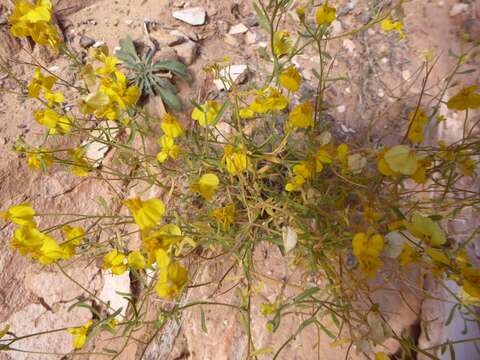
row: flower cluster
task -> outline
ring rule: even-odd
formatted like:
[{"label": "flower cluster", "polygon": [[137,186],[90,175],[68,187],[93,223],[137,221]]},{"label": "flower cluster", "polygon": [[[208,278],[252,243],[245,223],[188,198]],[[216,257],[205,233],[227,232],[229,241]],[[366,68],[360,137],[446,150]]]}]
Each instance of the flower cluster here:
[{"label": "flower cluster", "polygon": [[12,14],[9,19],[11,26],[11,34],[16,37],[29,37],[36,43],[43,45],[48,45],[55,49],[59,46],[60,41],[56,27],[52,22],[52,4],[50,0],[37,0],[34,5],[27,1],[20,0],[15,2],[15,6]]},{"label": "flower cluster", "polygon": [[14,232],[11,242],[11,246],[24,256],[29,256],[43,265],[47,265],[62,259],[65,260],[72,258],[76,252],[76,248],[82,244],[84,236],[84,229],[77,227],[63,226],[62,231],[66,240],[60,244],[50,235],[38,229],[37,224],[34,219],[36,212],[28,203],[23,204],[12,206],[0,215],[6,220],[11,221],[19,226]]},{"label": "flower cluster", "polygon": [[[116,68],[120,61],[114,56],[109,55],[109,49],[105,46],[91,50],[90,55],[92,62],[85,65],[80,73],[89,94],[83,97],[80,106],[80,111],[85,115],[94,114],[98,119],[119,120],[123,120],[123,122],[128,122],[128,118],[124,117],[128,108],[136,104],[140,96],[140,91],[138,87],[133,85],[129,87],[125,74]],[[94,60],[100,62],[101,66],[95,69],[93,65]]]}]

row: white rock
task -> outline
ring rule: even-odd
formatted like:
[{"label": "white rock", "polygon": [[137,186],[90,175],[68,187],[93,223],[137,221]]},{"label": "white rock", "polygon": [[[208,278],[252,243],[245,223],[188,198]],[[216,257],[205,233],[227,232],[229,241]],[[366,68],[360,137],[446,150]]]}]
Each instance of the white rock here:
[{"label": "white rock", "polygon": [[282,230],[282,234],[283,242],[285,250],[286,253],[290,252],[296,246],[298,238],[297,232],[291,227],[284,227]]},{"label": "white rock", "polygon": [[231,86],[229,83],[225,83],[219,78],[225,78],[231,81],[235,82],[243,76],[247,71],[247,65],[231,65],[224,68],[220,70],[218,78],[214,80],[214,84],[215,84],[218,90],[230,90]]},{"label": "white rock", "polygon": [[206,10],[202,7],[194,7],[175,11],[172,14],[174,18],[195,26],[202,25],[205,23],[206,17]]},{"label": "white rock", "polygon": [[230,29],[228,33],[231,35],[234,35],[246,33],[248,30],[248,29],[244,24],[240,23],[239,24],[233,25]]},{"label": "white rock", "polygon": [[345,39],[343,42],[343,47],[349,51],[349,52],[353,52],[354,51],[356,47],[353,41],[349,39]]},{"label": "white rock", "polygon": [[128,301],[121,295],[117,292],[126,293],[131,293],[129,272],[127,271],[120,275],[114,275],[109,271],[103,271],[104,285],[102,290],[99,296],[100,299],[106,303],[110,303],[111,308],[110,311],[112,312],[122,308],[122,310],[119,315],[125,315],[128,305]]},{"label": "white rock", "polygon": [[246,34],[246,42],[249,44],[254,44],[256,42],[257,38],[257,33],[253,31],[248,31]]},{"label": "white rock", "polygon": [[222,122],[217,123],[214,128],[213,127],[212,133],[215,139],[220,142],[223,142],[230,139],[234,129],[231,125],[224,121],[220,121]]},{"label": "white rock", "polygon": [[337,107],[337,112],[342,113],[344,113],[346,111],[346,107],[345,105],[341,105]]},{"label": "white rock", "polygon": [[332,35],[337,35],[341,33],[343,29],[342,26],[341,22],[337,20],[334,20],[331,25],[332,33]]},{"label": "white rock", "polygon": [[87,149],[85,154],[87,158],[94,161],[96,166],[99,166],[108,151],[110,147],[105,143],[116,137],[118,133],[118,124],[112,121],[107,121],[107,125],[100,129],[96,129],[91,132],[91,136],[96,138],[100,141],[86,141],[81,145],[86,145]]},{"label": "white rock", "polygon": [[469,4],[463,3],[455,3],[457,4],[453,5],[450,11],[449,15],[452,17],[453,17],[460,14],[464,12],[468,12],[469,8]]},{"label": "white rock", "polygon": [[91,46],[94,48],[99,48],[104,45],[105,45],[105,42],[103,41],[97,41]]},{"label": "white rock", "polygon": [[402,72],[402,76],[403,80],[407,81],[408,80],[411,78],[411,72],[408,70],[403,70]]}]

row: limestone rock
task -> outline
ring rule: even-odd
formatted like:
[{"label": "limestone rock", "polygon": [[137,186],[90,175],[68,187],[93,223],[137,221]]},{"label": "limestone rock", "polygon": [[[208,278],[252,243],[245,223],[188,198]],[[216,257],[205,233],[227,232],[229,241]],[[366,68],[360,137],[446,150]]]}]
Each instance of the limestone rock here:
[{"label": "limestone rock", "polygon": [[191,7],[193,8],[188,8],[175,11],[172,13],[173,17],[194,26],[203,25],[206,19],[206,10],[202,7]]},{"label": "limestone rock", "polygon": [[188,41],[186,42],[181,44],[175,47],[174,48],[179,58],[183,61],[186,66],[190,65],[196,60],[198,47],[196,43],[192,41]]},{"label": "limestone rock", "polygon": [[229,33],[230,35],[234,35],[246,33],[248,30],[248,29],[244,24],[240,23],[235,25],[234,25],[230,28]]},{"label": "limestone rock", "polygon": [[[247,71],[247,65],[231,65],[227,67],[220,70],[220,77],[230,79],[234,82],[240,83],[245,80],[245,78]],[[218,90],[230,90],[230,84],[226,84],[220,79],[214,79],[214,83]]]}]

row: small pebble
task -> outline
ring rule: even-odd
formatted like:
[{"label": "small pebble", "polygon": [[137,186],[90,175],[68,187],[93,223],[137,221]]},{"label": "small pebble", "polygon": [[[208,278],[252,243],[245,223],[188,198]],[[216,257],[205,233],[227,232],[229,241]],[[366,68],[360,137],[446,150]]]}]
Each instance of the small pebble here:
[{"label": "small pebble", "polygon": [[87,36],[82,36],[80,39],[79,43],[81,47],[86,49],[89,48],[95,44],[95,40]]}]

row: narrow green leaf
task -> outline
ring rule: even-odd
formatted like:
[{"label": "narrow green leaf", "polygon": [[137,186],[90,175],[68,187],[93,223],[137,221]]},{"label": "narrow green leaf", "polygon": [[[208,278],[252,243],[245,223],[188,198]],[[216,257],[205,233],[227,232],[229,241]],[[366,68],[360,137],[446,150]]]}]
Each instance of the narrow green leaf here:
[{"label": "narrow green leaf", "polygon": [[296,296],[293,300],[294,304],[295,303],[302,301],[302,300],[311,296],[316,293],[321,289],[317,287],[313,287],[303,291],[302,293]]}]

